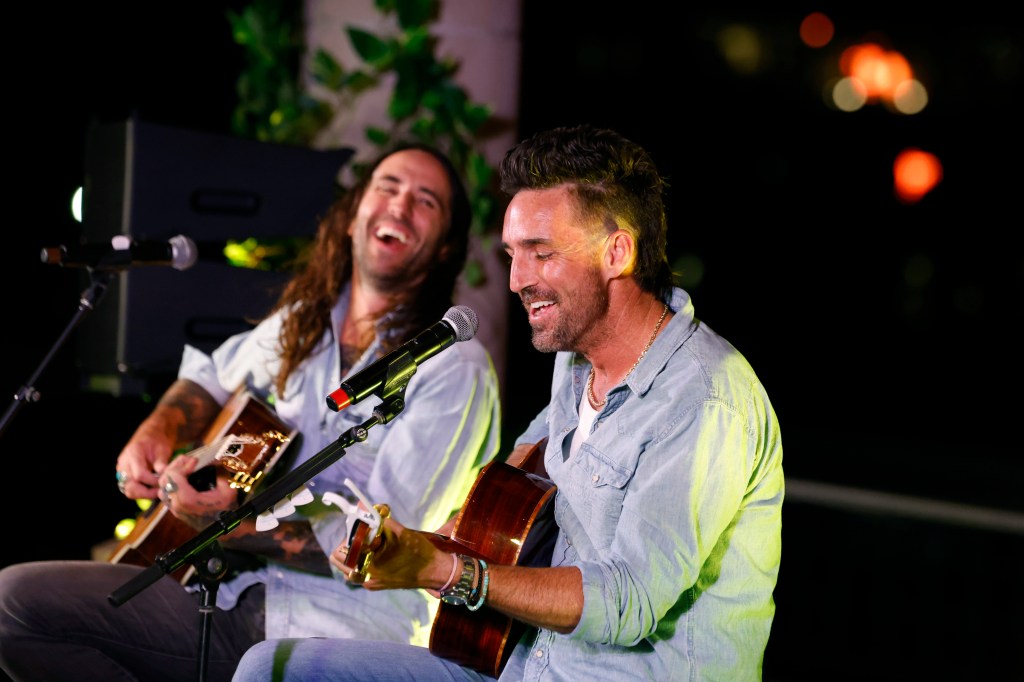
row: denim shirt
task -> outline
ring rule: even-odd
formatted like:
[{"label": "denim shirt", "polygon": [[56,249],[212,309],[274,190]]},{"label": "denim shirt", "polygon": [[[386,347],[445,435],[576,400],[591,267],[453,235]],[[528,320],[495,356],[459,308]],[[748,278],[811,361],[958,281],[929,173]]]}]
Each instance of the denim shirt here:
[{"label": "denim shirt", "polygon": [[[500,410],[497,376],[488,353],[477,339],[454,343],[435,358],[422,362],[407,384],[404,409],[392,421],[369,428],[366,440],[347,447],[340,458],[306,483],[317,501],[297,508],[295,518],[304,517],[310,522],[321,548],[329,554],[346,538],[346,517],[336,506],[321,503],[323,493],[332,492],[357,501],[344,482],[349,477],[372,503],[389,503],[392,517],[409,527],[432,530],[444,524],[465,499],[481,467],[499,452]],[[332,324],[314,355],[289,377],[284,395],[276,395],[272,385],[279,361],[276,350],[283,315],[279,312],[248,331],[228,339],[210,355],[186,346],[178,377],[198,382],[223,404],[236,389],[244,385],[261,398],[270,396],[279,417],[297,428],[301,436],[292,444],[293,468],[315,456],[352,428],[367,421],[381,401],[373,395],[336,413],[328,409],[326,399],[342,382],[338,333],[349,305],[347,289],[332,310]],[[266,637],[353,637],[390,640],[426,646],[437,602],[424,591],[389,590],[372,592],[346,582],[332,566],[333,577],[311,574],[271,561],[266,568],[227,580],[218,588],[217,607],[231,609],[244,589],[258,582],[266,583]],[[379,338],[347,375],[355,374],[375,360]]]},{"label": "denim shirt", "polygon": [[559,530],[551,564],[576,566],[582,573],[584,600],[580,622],[570,634],[560,634],[544,629],[523,636],[500,680],[760,680],[763,658],[775,610],[773,595],[781,558],[781,516],[784,488],[779,424],[763,387],[742,354],[695,317],[689,294],[676,288],[670,305],[675,314],[634,371],[609,393],[586,441],[572,458],[569,451],[590,366],[582,356],[565,352],[556,355],[551,400],[516,443],[532,443],[548,435],[544,466],[556,486],[555,517]]}]

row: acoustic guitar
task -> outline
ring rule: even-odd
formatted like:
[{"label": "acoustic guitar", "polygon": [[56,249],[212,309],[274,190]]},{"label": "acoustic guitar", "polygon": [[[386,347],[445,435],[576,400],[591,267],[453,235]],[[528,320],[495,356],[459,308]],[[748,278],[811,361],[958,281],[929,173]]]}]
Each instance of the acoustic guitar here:
[{"label": "acoustic guitar", "polygon": [[[519,468],[493,460],[482,468],[458,515],[450,537],[421,531],[438,548],[479,558],[496,565],[549,566],[553,541],[557,532],[552,506],[556,487],[547,477],[543,465],[544,439],[532,446]],[[498,678],[519,638],[532,627],[486,607],[476,611],[440,602],[431,628],[429,648],[433,654]],[[369,526],[358,520],[352,531],[345,565],[358,571],[366,571],[372,555],[373,538],[368,538]],[[387,505],[375,505],[383,517],[389,515]]]},{"label": "acoustic guitar", "polygon": [[[278,417],[273,408],[243,388],[235,393],[224,406],[204,435],[200,446],[179,456],[192,456],[199,460],[197,468],[189,477],[190,483],[200,491],[213,487],[218,467],[230,473],[231,486],[239,490],[240,497],[248,494],[263,481],[296,436],[297,431]],[[112,551],[108,561],[148,567],[162,554],[174,549],[195,536],[198,531],[172,515],[164,503],[156,499],[148,509],[138,516],[133,530]],[[184,585],[194,574],[194,566],[184,565],[171,574]]]}]

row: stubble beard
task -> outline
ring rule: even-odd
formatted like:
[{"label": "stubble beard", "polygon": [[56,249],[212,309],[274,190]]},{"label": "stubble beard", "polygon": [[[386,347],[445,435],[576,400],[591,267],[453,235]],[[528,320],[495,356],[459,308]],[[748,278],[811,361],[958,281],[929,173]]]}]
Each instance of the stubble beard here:
[{"label": "stubble beard", "polygon": [[589,272],[583,281],[565,295],[554,297],[559,313],[558,317],[553,326],[547,329],[531,328],[531,340],[535,349],[541,352],[580,351],[587,334],[592,328],[593,322],[599,318],[607,311],[608,301],[607,294],[595,272]]}]

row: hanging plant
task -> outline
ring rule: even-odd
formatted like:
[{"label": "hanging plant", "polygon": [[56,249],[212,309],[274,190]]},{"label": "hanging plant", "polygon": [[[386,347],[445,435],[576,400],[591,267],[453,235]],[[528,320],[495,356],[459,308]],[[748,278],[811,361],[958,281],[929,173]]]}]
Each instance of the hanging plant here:
[{"label": "hanging plant", "polygon": [[[452,59],[437,59],[437,40],[429,28],[439,18],[440,0],[375,0],[374,5],[383,16],[396,18],[395,31],[379,35],[353,26],[346,27],[346,35],[361,64],[346,68],[330,53],[319,47],[310,57],[309,77],[326,93],[326,99],[313,97],[301,87],[300,66],[307,51],[302,30],[301,4],[280,0],[257,0],[238,13],[228,12],[235,42],[245,49],[245,64],[236,84],[239,101],[231,124],[235,133],[264,141],[308,145],[363,94],[388,82],[394,82],[387,109],[388,120],[364,130],[365,137],[378,151],[399,142],[412,141],[433,145],[445,152],[462,175],[470,197],[473,214],[472,233],[481,238],[486,249],[498,228],[494,170],[480,151],[480,141],[503,130],[487,105],[473,102],[455,80],[460,64]],[[470,260],[463,275],[469,284],[476,287],[485,280],[482,264]],[[359,173],[363,167],[355,160],[352,171]]]}]

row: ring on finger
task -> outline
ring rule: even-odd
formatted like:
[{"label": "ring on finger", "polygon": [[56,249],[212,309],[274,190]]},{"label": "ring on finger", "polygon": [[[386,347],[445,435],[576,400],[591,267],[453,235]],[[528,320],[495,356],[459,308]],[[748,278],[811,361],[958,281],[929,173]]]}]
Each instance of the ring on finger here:
[{"label": "ring on finger", "polygon": [[130,475],[124,471],[116,471],[116,480],[118,489],[123,493],[125,492],[125,488],[130,479]]},{"label": "ring on finger", "polygon": [[172,480],[168,480],[163,486],[163,490],[169,495],[173,493],[178,491],[178,487],[176,483]]}]

